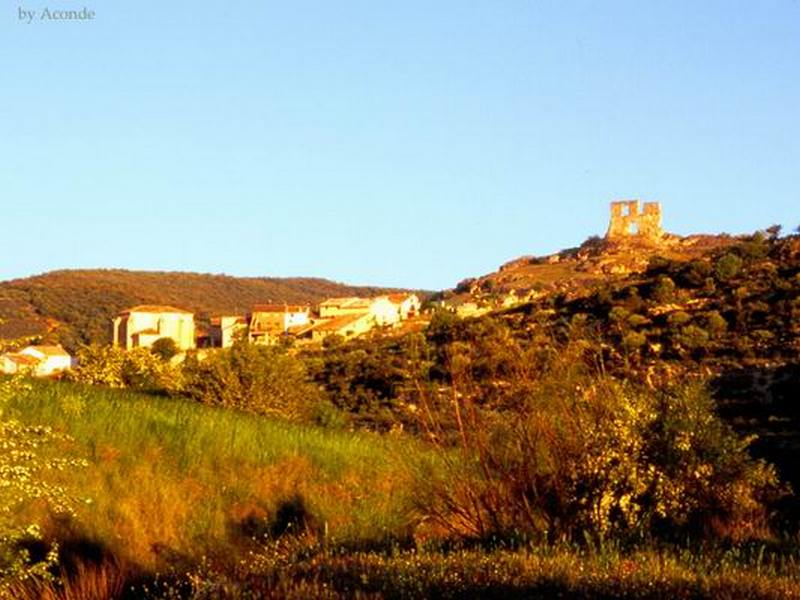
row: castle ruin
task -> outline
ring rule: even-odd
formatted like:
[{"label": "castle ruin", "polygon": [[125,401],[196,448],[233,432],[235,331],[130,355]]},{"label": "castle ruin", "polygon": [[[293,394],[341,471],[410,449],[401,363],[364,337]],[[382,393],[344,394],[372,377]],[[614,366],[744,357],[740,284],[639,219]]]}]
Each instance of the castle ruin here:
[{"label": "castle ruin", "polygon": [[650,241],[658,241],[664,233],[661,227],[661,208],[659,202],[643,202],[641,213],[639,200],[612,201],[610,205],[611,212],[609,229],[606,235],[606,240],[619,240],[631,238],[643,239]]}]

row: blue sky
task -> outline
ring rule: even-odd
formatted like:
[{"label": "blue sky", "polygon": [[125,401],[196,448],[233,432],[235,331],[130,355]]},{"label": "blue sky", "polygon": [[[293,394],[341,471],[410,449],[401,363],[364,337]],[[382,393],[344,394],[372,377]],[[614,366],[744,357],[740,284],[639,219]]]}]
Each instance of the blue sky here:
[{"label": "blue sky", "polygon": [[[0,5],[0,280],[58,268],[111,267],[275,276],[323,276],[339,281],[428,288],[450,287],[464,277],[482,274],[519,255],[550,253],[606,231],[608,201],[625,197],[662,201],[665,227],[673,232],[745,232],[779,223],[789,230],[800,224],[800,1],[619,2],[447,1],[208,1],[90,0],[83,2],[14,0]],[[91,22],[19,21],[19,10],[76,9],[85,5],[97,14]]]}]

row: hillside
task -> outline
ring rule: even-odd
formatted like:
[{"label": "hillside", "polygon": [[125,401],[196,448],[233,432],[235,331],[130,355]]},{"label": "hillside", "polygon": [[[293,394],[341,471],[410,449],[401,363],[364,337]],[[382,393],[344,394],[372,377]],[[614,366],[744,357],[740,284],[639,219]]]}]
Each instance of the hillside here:
[{"label": "hillside", "polygon": [[[408,359],[424,355],[426,377],[446,385],[451,379],[454,352],[462,354],[461,364],[468,364],[481,402],[493,406],[515,401],[507,392],[520,371],[575,346],[582,348],[588,365],[634,385],[660,390],[692,380],[706,381],[714,396],[720,413],[739,433],[759,436],[752,448],[755,454],[777,464],[783,477],[800,490],[800,414],[797,391],[800,380],[800,234],[780,238],[775,231],[736,238],[705,238],[680,254],[681,247],[634,250],[617,246],[604,254],[601,244],[594,255],[585,248],[551,263],[528,260],[479,279],[451,295],[481,300],[497,293],[495,287],[513,288],[524,274],[541,283],[545,273],[553,278],[531,299],[472,318],[459,318],[448,310],[437,313],[423,339],[387,340],[382,348],[357,341],[312,360],[312,373],[340,404],[370,426],[388,426],[407,417],[406,427],[413,426],[414,377],[418,377]],[[609,256],[622,261],[624,256],[647,260],[635,269],[607,276],[579,268],[592,264],[609,264]],[[534,358],[522,366],[517,359],[528,351]],[[585,280],[569,273],[588,273]]]},{"label": "hillside", "polygon": [[72,349],[84,342],[109,342],[111,333],[110,321],[119,310],[138,304],[163,304],[174,305],[194,311],[202,319],[213,314],[247,312],[254,304],[267,302],[314,303],[331,296],[368,295],[388,291],[384,288],[351,286],[317,278],[244,278],[219,275],[177,272],[148,272],[117,270],[61,270],[27,278],[0,282],[0,339],[13,339],[29,336],[42,336],[48,340],[57,341]]},{"label": "hillside", "polygon": [[687,261],[699,258],[715,250],[735,245],[741,238],[724,235],[693,235],[684,237],[665,233],[656,243],[631,237],[627,239],[610,241],[599,237],[590,237],[578,247],[566,249],[551,255],[543,256],[523,256],[505,263],[495,272],[461,281],[454,290],[443,295],[449,302],[455,304],[472,301],[487,306],[496,306],[504,296],[513,290],[519,298],[533,297],[552,292],[574,292],[603,282],[620,281],[631,274],[645,271],[652,256],[657,256],[676,261]]}]

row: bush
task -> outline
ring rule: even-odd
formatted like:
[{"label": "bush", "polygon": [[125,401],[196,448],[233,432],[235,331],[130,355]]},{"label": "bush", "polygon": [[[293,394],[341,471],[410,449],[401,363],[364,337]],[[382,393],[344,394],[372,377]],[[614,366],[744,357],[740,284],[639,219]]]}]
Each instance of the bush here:
[{"label": "bush", "polygon": [[701,385],[688,385],[660,391],[636,388],[602,375],[593,375],[573,352],[566,351],[552,361],[544,375],[516,383],[517,401],[502,413],[483,410],[479,399],[467,393],[454,394],[453,404],[460,430],[461,452],[443,449],[443,459],[450,462],[445,477],[423,469],[420,485],[428,492],[420,497],[419,509],[442,526],[461,536],[581,540],[587,537],[645,537],[669,535],[711,535],[749,537],[766,531],[768,503],[782,494],[774,468],[750,458],[746,450],[750,440],[740,438],[714,414],[714,403]]},{"label": "bush", "polygon": [[740,273],[743,263],[741,258],[735,254],[727,253],[717,260],[714,267],[715,274],[718,280],[723,282],[731,280]]},{"label": "bush", "polygon": [[213,352],[201,361],[195,356],[189,356],[184,364],[184,373],[186,380],[185,393],[196,400],[211,405],[238,409],[290,419],[311,418],[315,407],[322,398],[319,389],[308,382],[303,364],[278,347],[256,345],[238,341],[230,348]]},{"label": "bush", "polygon": [[688,262],[681,270],[679,276],[680,282],[682,287],[695,288],[699,288],[703,286],[707,277],[711,274],[711,266],[702,260],[696,259]]},{"label": "bush", "polygon": [[691,350],[700,350],[704,348],[708,345],[710,337],[707,331],[696,325],[692,324],[683,328],[677,338],[679,344]]},{"label": "bush", "polygon": [[168,361],[178,354],[179,350],[173,338],[163,337],[155,341],[150,348],[151,352],[165,361]]},{"label": "bush", "polygon": [[657,283],[653,286],[652,297],[656,302],[665,303],[672,301],[674,297],[676,286],[672,279],[665,275],[658,276]]},{"label": "bush", "polygon": [[127,351],[119,347],[95,345],[81,347],[77,354],[77,366],[66,374],[70,379],[82,383],[121,388],[130,388],[142,391],[176,393],[182,389],[182,378],[180,368],[166,362],[146,348],[136,348]]}]

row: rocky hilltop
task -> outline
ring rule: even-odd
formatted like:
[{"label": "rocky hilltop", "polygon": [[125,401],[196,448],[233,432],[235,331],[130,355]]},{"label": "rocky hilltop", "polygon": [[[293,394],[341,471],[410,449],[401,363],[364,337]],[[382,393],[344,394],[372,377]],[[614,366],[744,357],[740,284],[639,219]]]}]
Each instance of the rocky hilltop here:
[{"label": "rocky hilltop", "polygon": [[594,236],[587,239],[579,246],[541,257],[523,256],[505,263],[495,272],[461,281],[455,289],[444,293],[442,297],[453,306],[474,304],[485,309],[496,308],[535,299],[547,293],[563,292],[573,296],[599,282],[620,280],[633,274],[644,272],[654,257],[677,261],[688,261],[701,258],[716,250],[734,245],[742,241],[747,236],[715,235],[700,235],[680,236],[663,231],[660,224],[661,210],[657,203],[644,203],[645,212],[638,214],[638,201],[612,202],[609,228],[605,237]]}]

